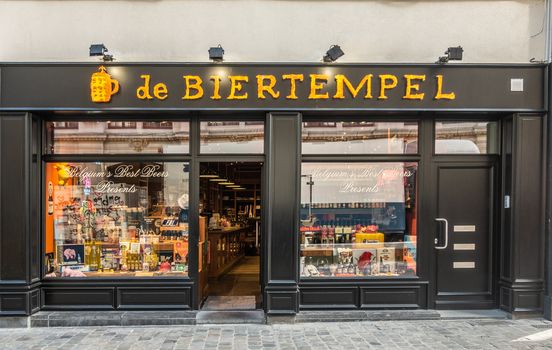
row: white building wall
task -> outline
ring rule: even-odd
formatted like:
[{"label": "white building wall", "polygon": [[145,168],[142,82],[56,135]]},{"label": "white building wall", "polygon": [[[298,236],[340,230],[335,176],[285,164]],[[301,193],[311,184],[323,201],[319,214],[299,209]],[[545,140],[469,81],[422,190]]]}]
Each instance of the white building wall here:
[{"label": "white building wall", "polygon": [[346,53],[338,62],[380,63],[385,62],[433,62],[450,46],[462,45],[465,49],[463,62],[486,63],[515,63],[528,62],[532,58],[543,61],[545,54],[545,0],[487,1],[342,0],[130,0],[80,0],[50,1],[0,0],[0,61],[97,61],[87,56],[90,43],[104,43],[119,62],[148,61],[208,62],[207,49],[220,43],[226,51],[225,59],[229,62],[318,62],[331,44],[339,44]]}]

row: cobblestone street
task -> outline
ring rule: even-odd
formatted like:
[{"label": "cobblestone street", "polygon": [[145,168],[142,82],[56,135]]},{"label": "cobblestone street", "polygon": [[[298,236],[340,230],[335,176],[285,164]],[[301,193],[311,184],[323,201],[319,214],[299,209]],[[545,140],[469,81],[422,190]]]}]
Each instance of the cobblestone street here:
[{"label": "cobblestone street", "polygon": [[0,329],[0,349],[120,349],[254,349],[366,349],[371,348],[396,349],[552,349],[552,338],[538,341],[513,341],[539,332],[552,331],[552,322],[540,320],[486,320],[395,321],[286,324],[264,325],[210,325],[159,327],[104,327]]}]

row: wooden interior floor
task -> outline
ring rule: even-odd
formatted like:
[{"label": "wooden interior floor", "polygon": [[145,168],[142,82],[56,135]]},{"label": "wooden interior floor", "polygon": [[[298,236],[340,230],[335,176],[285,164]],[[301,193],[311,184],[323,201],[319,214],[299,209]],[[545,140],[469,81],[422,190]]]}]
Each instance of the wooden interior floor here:
[{"label": "wooden interior floor", "polygon": [[209,279],[209,288],[208,297],[203,306],[202,310],[245,309],[254,309],[260,306],[261,291],[259,278],[260,268],[260,256],[245,256],[230,270],[224,275],[217,279]]}]

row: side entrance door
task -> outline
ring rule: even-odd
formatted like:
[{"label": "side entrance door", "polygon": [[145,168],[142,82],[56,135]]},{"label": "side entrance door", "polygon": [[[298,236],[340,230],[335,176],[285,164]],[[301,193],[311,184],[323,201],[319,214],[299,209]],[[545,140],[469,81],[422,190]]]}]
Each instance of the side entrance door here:
[{"label": "side entrance door", "polygon": [[464,160],[459,156],[455,161],[435,161],[434,166],[436,202],[434,204],[434,225],[435,283],[434,308],[439,309],[483,309],[496,307],[494,295],[493,268],[493,241],[495,225],[494,220],[496,189],[496,165],[494,160],[476,161]]}]

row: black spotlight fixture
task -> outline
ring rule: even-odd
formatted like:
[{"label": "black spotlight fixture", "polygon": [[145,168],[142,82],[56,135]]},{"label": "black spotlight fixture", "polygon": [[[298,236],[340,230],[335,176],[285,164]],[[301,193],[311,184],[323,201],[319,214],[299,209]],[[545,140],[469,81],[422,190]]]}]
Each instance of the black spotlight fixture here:
[{"label": "black spotlight fixture", "polygon": [[339,58],[344,55],[344,53],[340,47],[341,46],[336,45],[332,45],[328,51],[326,53],[323,58],[324,63],[325,62],[332,62],[336,61]]},{"label": "black spotlight fixture", "polygon": [[463,57],[463,49],[460,45],[456,47],[449,47],[445,53],[446,56],[441,56],[437,62],[443,64],[448,62],[449,61],[461,61]]},{"label": "black spotlight fixture", "polygon": [[107,46],[106,48],[104,44],[92,44],[89,49],[89,55],[92,56],[102,56],[101,60],[106,61],[112,61],[114,60],[113,55],[111,55],[107,54],[108,51]]},{"label": "black spotlight fixture", "polygon": [[216,47],[211,47],[208,51],[209,55],[209,59],[215,62],[223,62],[224,50],[220,44]]}]

